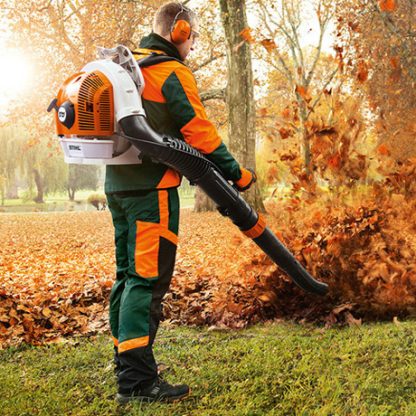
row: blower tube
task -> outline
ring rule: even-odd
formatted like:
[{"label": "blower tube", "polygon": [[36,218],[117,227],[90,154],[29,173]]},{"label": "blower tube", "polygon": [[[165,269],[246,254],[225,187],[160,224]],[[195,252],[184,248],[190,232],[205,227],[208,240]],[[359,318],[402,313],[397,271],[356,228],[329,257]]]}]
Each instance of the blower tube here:
[{"label": "blower tube", "polygon": [[145,117],[140,115],[135,115],[122,118],[119,123],[124,132],[127,139],[144,154],[155,160],[175,169],[183,175],[192,183],[197,185],[216,203],[221,214],[230,218],[235,225],[246,235],[251,238],[280,268],[286,272],[299,287],[308,292],[321,295],[327,294],[328,288],[327,284],[315,280],[304,268],[266,225],[264,218],[260,215],[242,198],[237,190],[224,179],[218,167],[206,158],[198,151],[182,140],[174,138],[155,132],[148,124]]}]

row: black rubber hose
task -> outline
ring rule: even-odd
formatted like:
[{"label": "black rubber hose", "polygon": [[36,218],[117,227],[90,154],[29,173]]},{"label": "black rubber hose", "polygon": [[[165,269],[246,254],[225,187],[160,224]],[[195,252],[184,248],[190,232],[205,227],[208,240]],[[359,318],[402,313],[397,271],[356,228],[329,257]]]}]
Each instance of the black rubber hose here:
[{"label": "black rubber hose", "polygon": [[[241,196],[238,191],[225,180],[218,168],[195,149],[182,140],[157,133],[149,126],[144,116],[130,116],[120,120],[119,123],[123,130],[127,139],[142,152],[154,159],[173,168],[185,176],[192,183],[196,184],[216,203],[221,214],[230,218],[243,232],[247,232],[257,225],[259,221],[259,215]],[[328,292],[328,285],[315,280],[303,267],[267,226],[261,229],[261,234],[252,239],[280,268],[286,272],[299,287],[308,292],[322,295]]]}]

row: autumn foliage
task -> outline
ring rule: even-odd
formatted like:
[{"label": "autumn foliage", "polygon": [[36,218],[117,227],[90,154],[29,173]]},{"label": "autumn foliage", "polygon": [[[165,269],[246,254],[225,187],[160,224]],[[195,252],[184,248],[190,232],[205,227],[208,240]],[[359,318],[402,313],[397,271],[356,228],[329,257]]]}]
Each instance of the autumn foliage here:
[{"label": "autumn foliage", "polygon": [[[313,202],[294,198],[290,199],[280,198],[268,204],[268,223],[282,241],[288,246],[315,277],[330,284],[330,294],[323,298],[306,294],[299,289],[248,239],[230,222],[216,213],[196,214],[187,209],[181,212],[180,244],[173,284],[166,298],[164,317],[173,324],[210,325],[238,328],[260,321],[282,317],[321,322],[328,326],[337,322],[357,324],[363,319],[399,317],[416,313],[416,241],[415,237],[416,215],[415,189],[409,187],[407,196],[396,192],[414,173],[408,164],[401,173],[386,179],[383,189],[375,188],[346,207],[325,195]],[[17,215],[2,215],[0,219],[3,241],[0,253],[0,340],[3,346],[24,341],[36,344],[48,341],[56,341],[67,335],[92,333],[106,329],[108,297],[114,277],[113,231],[109,212]]]},{"label": "autumn foliage", "polygon": [[396,0],[379,0],[379,6],[382,11],[389,12],[393,12],[396,8]]},{"label": "autumn foliage", "polygon": [[[268,66],[267,82],[257,73],[254,85],[264,90],[257,102],[257,133],[263,149],[256,154],[258,165],[265,165],[260,179],[265,188],[272,189],[272,198],[266,202],[268,223],[282,241],[317,279],[327,282],[331,290],[326,298],[305,294],[228,220],[215,213],[196,214],[187,209],[181,212],[180,242],[173,283],[165,301],[164,318],[174,324],[203,325],[238,328],[267,319],[284,318],[316,322],[329,326],[338,323],[358,324],[367,319],[388,319],[416,314],[416,224],[415,69],[413,1],[379,0],[375,2],[337,2],[334,55],[321,51],[321,44],[317,45],[315,55],[302,48],[296,33],[287,37],[287,30],[279,23],[272,28],[262,24],[257,29],[243,28],[231,52],[236,55],[250,46]],[[113,233],[109,212],[48,214],[0,215],[2,242],[0,250],[0,343],[4,346],[24,341],[37,344],[75,334],[87,334],[107,328],[107,304],[115,272]],[[49,34],[49,44],[57,54],[48,53],[46,61],[55,75],[62,71],[62,61],[77,68],[96,54],[91,32],[102,42],[111,44],[114,39],[138,39],[140,33],[133,30],[137,22],[150,16],[148,3],[128,2],[118,17],[110,8],[104,10],[106,19],[95,13],[96,3],[88,2],[86,15],[69,12],[68,19],[81,19],[76,24],[85,38],[63,48],[54,35],[65,32],[65,21],[56,19],[55,3],[48,5],[48,14],[38,9],[30,20],[25,13],[14,16],[16,27],[21,26],[25,44],[33,25],[41,34],[52,20],[53,37]],[[332,1],[325,8],[316,11],[322,32],[329,21]],[[222,49],[212,42],[205,47],[212,52],[208,63],[222,58]],[[204,87],[218,86],[215,71],[208,76],[200,76]],[[284,2],[287,24],[298,26],[288,2]],[[121,15],[128,21],[119,37],[113,36]],[[258,1],[258,9],[267,17],[273,9]],[[216,105],[215,116],[224,119],[223,105]],[[39,144],[39,138],[34,136],[28,143],[29,149]],[[97,30],[92,30],[90,14],[95,16]],[[111,19],[113,31],[100,26]],[[224,72],[224,65],[217,64],[217,71]],[[50,87],[50,82],[42,81],[42,85]],[[42,131],[35,124],[34,133]],[[100,209],[104,200],[95,205]]]}]

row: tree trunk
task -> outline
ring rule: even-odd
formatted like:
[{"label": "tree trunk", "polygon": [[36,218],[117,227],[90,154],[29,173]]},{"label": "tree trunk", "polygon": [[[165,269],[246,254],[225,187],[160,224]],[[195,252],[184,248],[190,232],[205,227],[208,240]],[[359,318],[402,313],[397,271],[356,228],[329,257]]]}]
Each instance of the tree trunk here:
[{"label": "tree trunk", "polygon": [[195,193],[195,195],[194,212],[198,212],[215,211],[216,207],[216,204],[198,187],[197,186]]},{"label": "tree trunk", "polygon": [[313,180],[312,175],[313,175],[312,160],[311,156],[310,139],[307,127],[306,126],[306,122],[307,116],[305,102],[298,100],[298,104],[300,109],[301,133],[301,154],[303,155],[304,161],[305,171],[307,175],[309,180]]},{"label": "tree trunk", "polygon": [[70,201],[74,201],[75,197],[75,189],[69,187],[67,188],[68,192],[68,197]]},{"label": "tree trunk", "polygon": [[[248,26],[245,7],[245,0],[219,0],[222,21],[225,33],[226,40],[228,75],[227,97],[229,149],[243,167],[256,168],[255,155],[256,134],[255,127],[255,109],[253,87],[253,80],[250,48],[246,41],[240,46],[242,39],[239,33]],[[254,206],[257,210],[264,211],[264,207],[257,184],[244,194],[246,200]]]},{"label": "tree trunk", "polygon": [[38,203],[44,203],[44,198],[43,200],[44,194],[44,186],[43,181],[39,172],[37,169],[33,169],[33,171],[35,178],[35,182],[37,189],[37,195],[34,199],[35,202]]},{"label": "tree trunk", "polygon": [[16,176],[13,174],[14,175],[10,178],[9,179],[9,185],[7,188],[7,190],[6,195],[7,199],[18,199],[18,188]]},{"label": "tree trunk", "polygon": [[306,127],[307,115],[306,106],[303,100],[298,100],[300,120],[301,124],[301,145],[300,152],[303,156],[304,162],[304,179],[303,183],[309,197],[313,197],[316,195],[317,187],[317,183],[313,166],[312,154],[311,149],[311,137],[308,130],[307,125]]}]

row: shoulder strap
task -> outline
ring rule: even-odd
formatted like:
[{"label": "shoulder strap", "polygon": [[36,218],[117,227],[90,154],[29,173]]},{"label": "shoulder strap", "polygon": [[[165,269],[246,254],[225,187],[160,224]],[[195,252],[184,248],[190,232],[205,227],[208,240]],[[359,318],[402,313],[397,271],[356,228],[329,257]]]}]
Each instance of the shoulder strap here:
[{"label": "shoulder strap", "polygon": [[183,62],[175,58],[170,56],[153,53],[153,54],[150,55],[137,61],[139,67],[143,68],[155,65],[164,62],[172,61],[176,61],[180,64],[185,65]]}]

